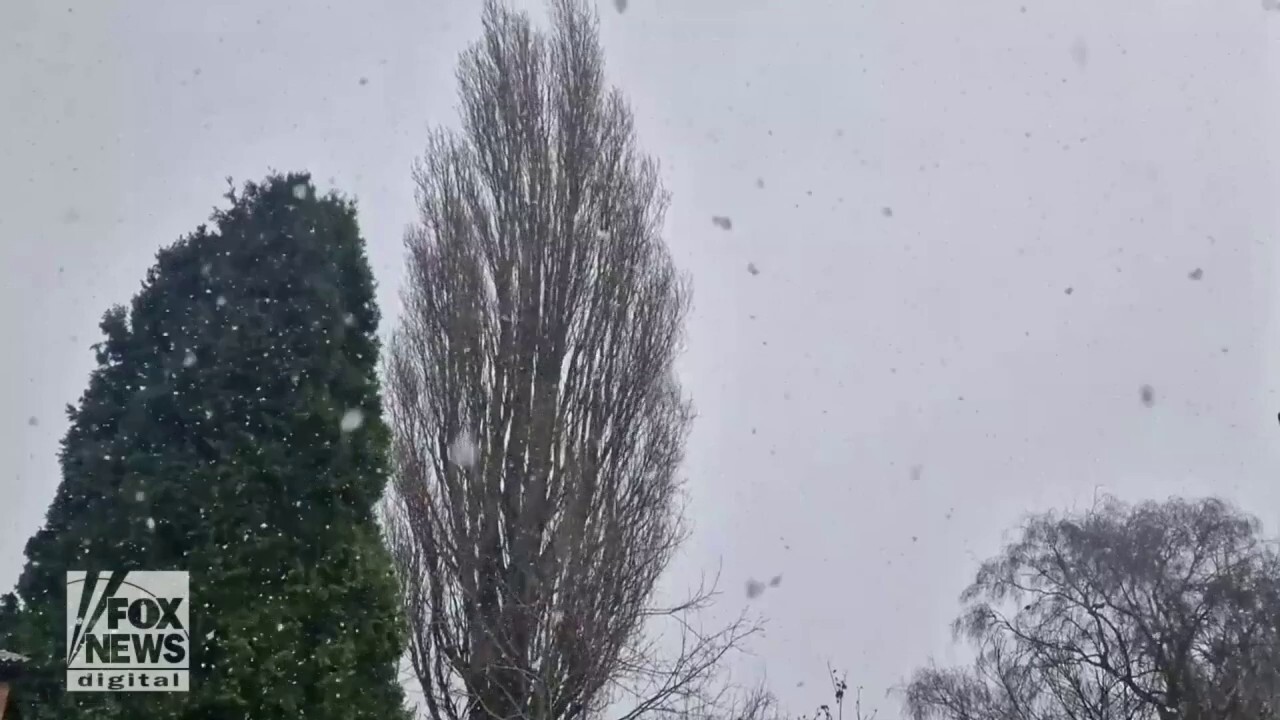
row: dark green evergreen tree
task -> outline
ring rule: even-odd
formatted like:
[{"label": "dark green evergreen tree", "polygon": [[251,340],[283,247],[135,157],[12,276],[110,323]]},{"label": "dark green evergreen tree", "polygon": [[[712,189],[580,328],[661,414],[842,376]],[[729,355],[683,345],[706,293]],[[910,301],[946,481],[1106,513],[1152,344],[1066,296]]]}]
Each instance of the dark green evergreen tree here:
[{"label": "dark green evergreen tree", "polygon": [[23,717],[97,720],[384,719],[404,717],[403,694],[396,677],[403,633],[392,571],[374,514],[387,477],[388,430],[384,424],[376,369],[379,350],[374,285],[352,202],[332,194],[319,197],[306,174],[292,174],[228,192],[231,208],[215,212],[212,223],[161,252],[129,309],[114,308],[101,321],[105,338],[96,348],[98,365],[77,408],[67,408],[72,423],[61,449],[63,479],[42,528],[26,545],[27,564],[18,583],[19,609],[9,609],[10,643],[42,667],[56,668],[65,654],[65,571],[188,570],[191,574],[192,689],[190,693],[65,693],[60,680],[24,695]]}]

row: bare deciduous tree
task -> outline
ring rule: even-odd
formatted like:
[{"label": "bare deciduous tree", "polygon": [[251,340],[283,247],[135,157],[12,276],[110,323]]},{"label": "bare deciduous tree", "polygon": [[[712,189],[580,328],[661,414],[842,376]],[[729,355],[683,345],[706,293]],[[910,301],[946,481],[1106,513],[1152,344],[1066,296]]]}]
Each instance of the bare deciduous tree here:
[{"label": "bare deciduous tree", "polygon": [[[734,720],[844,720],[849,688],[847,681],[847,673],[839,673],[828,664],[828,678],[834,704],[827,702],[820,704],[812,713],[790,716],[781,712],[776,697],[762,684],[747,692],[737,694],[727,713],[722,711],[722,716]],[[862,699],[862,687],[856,687],[853,694],[849,720],[874,720],[879,715],[877,710],[864,711]]]},{"label": "bare deciduous tree", "polygon": [[1280,555],[1275,544],[1262,539],[1257,521],[1216,500],[1145,503],[1132,508],[1110,498],[1079,517],[1044,515],[1030,520],[1019,539],[981,567],[974,582],[961,596],[966,608],[955,628],[977,646],[977,660],[965,670],[930,668],[918,671],[907,689],[907,710],[914,719],[987,720],[1272,720],[1280,716]]},{"label": "bare deciduous tree", "polygon": [[[828,670],[832,691],[836,706],[834,712],[829,704],[822,704],[815,713],[813,720],[844,720],[844,710],[846,695],[848,690],[847,673],[837,673],[834,668],[828,666]],[[874,709],[868,714],[864,714],[862,703],[862,687],[856,687],[853,701],[853,720],[874,720],[878,713]]]},{"label": "bare deciduous tree", "polygon": [[[724,696],[712,683],[722,659],[756,629],[742,618],[713,632],[700,631],[693,618],[715,593],[704,587],[678,608],[651,608],[656,583],[683,537],[677,470],[692,414],[673,373],[690,294],[659,234],[667,201],[654,162],[636,150],[631,112],[620,94],[605,87],[595,16],[578,0],[554,0],[548,34],[535,29],[528,18],[487,1],[482,40],[463,55],[459,66],[462,130],[435,132],[415,172],[420,219],[406,236],[409,261],[402,323],[390,345],[387,372],[396,477],[385,516],[411,628],[411,662],[431,717],[443,720],[532,718],[558,720],[597,714],[629,692],[633,703],[623,720],[658,712],[701,713]],[[673,621],[679,646],[669,658],[651,630],[661,618]]]}]

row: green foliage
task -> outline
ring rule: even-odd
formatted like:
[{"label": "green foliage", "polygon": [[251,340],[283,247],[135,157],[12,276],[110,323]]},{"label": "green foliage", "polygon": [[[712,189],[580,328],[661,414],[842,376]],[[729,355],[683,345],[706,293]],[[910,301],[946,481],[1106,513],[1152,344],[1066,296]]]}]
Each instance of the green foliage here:
[{"label": "green foliage", "polygon": [[[22,603],[0,627],[14,649],[55,668],[65,653],[65,571],[181,569],[191,571],[192,693],[63,693],[61,678],[24,693],[24,718],[162,719],[271,718],[349,719],[404,717],[396,670],[403,643],[394,578],[373,513],[386,481],[389,432],[384,424],[376,371],[379,350],[374,285],[352,203],[335,195],[318,197],[308,175],[295,173],[248,185],[205,225],[161,253],[129,308],[112,308],[103,318],[96,368],[78,407],[68,409],[71,425],[61,449],[63,479],[42,528],[27,544],[27,563],[17,587]],[[347,412],[363,418],[358,428],[342,427]]]}]

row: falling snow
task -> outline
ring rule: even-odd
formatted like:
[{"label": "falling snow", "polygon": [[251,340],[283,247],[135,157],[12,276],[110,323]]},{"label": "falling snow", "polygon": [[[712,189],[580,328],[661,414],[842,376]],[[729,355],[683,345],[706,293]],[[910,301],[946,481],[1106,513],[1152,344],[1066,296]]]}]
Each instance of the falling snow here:
[{"label": "falling snow", "polygon": [[156,525],[154,518],[148,517],[146,521],[147,528],[150,530],[154,530]]},{"label": "falling snow", "polygon": [[449,461],[460,467],[467,468],[474,466],[477,460],[478,450],[474,439],[468,431],[463,431],[448,448],[448,457]]},{"label": "falling snow", "polygon": [[747,263],[747,270],[750,274],[754,276],[759,274],[760,272],[756,265],[753,263]]},{"label": "falling snow", "polygon": [[308,190],[306,183],[299,183],[292,186],[292,193],[295,199],[300,200],[304,200],[307,198]]},{"label": "falling snow", "polygon": [[753,599],[757,598],[765,592],[766,588],[764,583],[754,579],[748,579],[746,583],[746,595],[748,599]]},{"label": "falling snow", "polygon": [[731,218],[724,216],[712,216],[712,223],[722,229],[727,231],[732,229],[733,225]]},{"label": "falling snow", "polygon": [[346,411],[342,417],[340,424],[342,432],[351,432],[361,427],[364,421],[364,416],[363,411],[357,408],[351,408]]},{"label": "falling snow", "polygon": [[197,361],[195,353],[191,350],[187,350],[184,356],[183,362],[183,366],[189,368],[195,365]]},{"label": "falling snow", "polygon": [[216,299],[216,305],[219,307],[225,306],[227,302],[225,296],[219,295]]},{"label": "falling snow", "polygon": [[1189,279],[1196,281],[1201,280],[1203,276],[1203,270],[1200,268],[1196,268],[1188,274]]},{"label": "falling snow", "polygon": [[1143,385],[1140,389],[1140,398],[1143,405],[1149,408],[1153,406],[1155,401],[1155,395],[1153,387],[1149,385]]},{"label": "falling snow", "polygon": [[1087,45],[1082,38],[1077,38],[1074,42],[1071,47],[1070,53],[1073,60],[1080,68],[1084,68],[1088,65],[1089,57],[1089,53]]}]

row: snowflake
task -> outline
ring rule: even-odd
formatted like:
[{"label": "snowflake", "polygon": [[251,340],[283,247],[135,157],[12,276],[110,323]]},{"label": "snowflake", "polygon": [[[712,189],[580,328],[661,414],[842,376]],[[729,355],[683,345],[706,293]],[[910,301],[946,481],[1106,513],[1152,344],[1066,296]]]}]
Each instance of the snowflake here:
[{"label": "snowflake", "polygon": [[361,427],[364,421],[364,416],[362,411],[357,408],[347,409],[342,418],[340,425],[341,429],[344,433],[353,431]]},{"label": "snowflake", "polygon": [[448,459],[455,464],[464,468],[470,468],[477,462],[478,450],[474,439],[468,431],[463,431],[448,448]]}]

